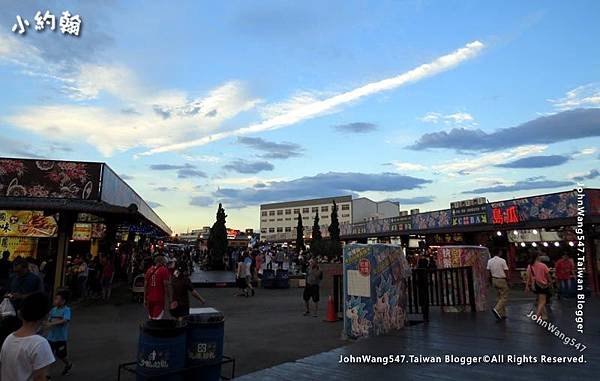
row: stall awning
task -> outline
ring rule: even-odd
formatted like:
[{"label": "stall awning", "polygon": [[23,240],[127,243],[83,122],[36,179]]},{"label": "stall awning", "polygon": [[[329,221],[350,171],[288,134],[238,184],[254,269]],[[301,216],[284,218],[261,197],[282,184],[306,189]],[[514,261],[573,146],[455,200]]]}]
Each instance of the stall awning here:
[{"label": "stall awning", "polygon": [[151,207],[125,182],[105,163],[5,158],[0,158],[0,209],[19,209],[86,212],[100,214],[137,215],[162,231],[167,235],[171,235],[171,230]]}]

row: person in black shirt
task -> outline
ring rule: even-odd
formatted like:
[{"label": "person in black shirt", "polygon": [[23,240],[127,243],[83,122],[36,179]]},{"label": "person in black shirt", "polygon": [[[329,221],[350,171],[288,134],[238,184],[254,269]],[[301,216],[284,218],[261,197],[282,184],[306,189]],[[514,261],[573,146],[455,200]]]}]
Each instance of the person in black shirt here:
[{"label": "person in black shirt", "polygon": [[16,309],[18,309],[22,300],[29,295],[43,290],[43,284],[41,278],[29,271],[29,263],[20,257],[14,260],[13,269],[14,273],[10,278],[8,285],[9,293],[7,295],[11,300]]},{"label": "person in black shirt", "polygon": [[205,305],[205,301],[193,287],[193,285],[187,273],[186,265],[179,265],[171,278],[171,293],[172,299],[170,305],[170,314],[176,319],[180,320],[189,315],[190,306],[189,293],[201,303]]},{"label": "person in black shirt", "polygon": [[12,265],[9,259],[10,255],[10,251],[6,250],[2,252],[2,257],[0,260],[0,287],[6,287],[11,270],[11,265]]}]

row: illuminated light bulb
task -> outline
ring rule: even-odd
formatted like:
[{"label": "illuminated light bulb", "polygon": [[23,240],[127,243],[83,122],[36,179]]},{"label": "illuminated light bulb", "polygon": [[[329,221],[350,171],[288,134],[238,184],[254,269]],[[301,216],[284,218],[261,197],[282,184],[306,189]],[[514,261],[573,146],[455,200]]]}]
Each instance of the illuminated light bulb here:
[{"label": "illuminated light bulb", "polygon": [[525,242],[521,242],[521,247],[525,247],[526,246]]},{"label": "illuminated light bulb", "polygon": [[497,233],[497,236],[502,236],[502,232],[501,231],[497,231],[496,235]]},{"label": "illuminated light bulb", "polygon": [[516,230],[514,230],[513,233],[514,235],[518,235],[520,233]]},{"label": "illuminated light bulb", "polygon": [[532,232],[532,234],[537,235],[538,233],[539,232],[535,229],[533,229]]},{"label": "illuminated light bulb", "polygon": [[535,242],[533,242],[532,245],[533,247],[537,247],[537,243]]},{"label": "illuminated light bulb", "polygon": [[554,242],[554,246],[557,247],[561,246],[560,245],[560,243],[558,242]]},{"label": "illuminated light bulb", "polygon": [[575,245],[573,241],[569,241],[569,246],[574,247],[572,246],[576,246]]},{"label": "illuminated light bulb", "polygon": [[549,245],[548,242],[543,242],[543,246],[546,247],[550,246]]}]

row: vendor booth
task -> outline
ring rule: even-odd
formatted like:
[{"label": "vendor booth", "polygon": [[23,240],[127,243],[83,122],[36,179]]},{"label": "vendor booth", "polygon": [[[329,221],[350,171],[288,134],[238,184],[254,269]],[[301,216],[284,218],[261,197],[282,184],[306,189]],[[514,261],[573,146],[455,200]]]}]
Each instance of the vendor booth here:
[{"label": "vendor booth", "polygon": [[401,247],[396,245],[374,244],[370,245],[360,244],[349,244],[344,247],[344,261],[343,265],[344,277],[344,333],[347,337],[354,338],[366,337],[384,334],[390,330],[404,327],[406,319],[406,290],[404,280],[410,276],[410,268]]}]

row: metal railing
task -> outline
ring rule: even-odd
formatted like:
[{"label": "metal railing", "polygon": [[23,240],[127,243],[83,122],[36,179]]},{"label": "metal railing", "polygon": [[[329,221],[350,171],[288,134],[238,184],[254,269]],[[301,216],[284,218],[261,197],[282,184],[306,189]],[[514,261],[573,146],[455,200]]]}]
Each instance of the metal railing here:
[{"label": "metal railing", "polygon": [[461,267],[438,269],[413,269],[411,277],[405,280],[407,292],[407,305],[406,307],[408,314],[423,314],[423,321],[429,321],[429,307],[452,307],[469,306],[472,312],[476,311],[472,268],[470,267]]}]

